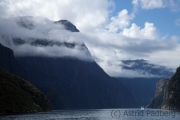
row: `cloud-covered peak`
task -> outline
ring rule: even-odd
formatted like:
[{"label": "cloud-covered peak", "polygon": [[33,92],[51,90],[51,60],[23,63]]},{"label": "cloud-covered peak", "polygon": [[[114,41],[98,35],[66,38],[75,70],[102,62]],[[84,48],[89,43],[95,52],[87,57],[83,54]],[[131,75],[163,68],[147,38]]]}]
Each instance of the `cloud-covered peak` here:
[{"label": "cloud-covered peak", "polygon": [[76,28],[77,27],[70,22],[71,21],[65,20],[58,20],[60,21],[55,21],[56,24],[60,23],[60,24],[64,25],[65,29],[70,31],[73,32],[78,32],[80,31]]},{"label": "cloud-covered peak", "polygon": [[[173,69],[172,69],[162,66],[150,63],[149,62],[149,61],[141,59],[137,60],[122,60],[121,66],[120,64],[122,70],[127,70],[135,73],[135,72],[137,73],[137,77],[167,77],[167,78],[171,77],[174,73]],[[129,77],[131,77],[130,75]]]},{"label": "cloud-covered peak", "polygon": [[[120,60],[137,59],[144,59],[148,60],[152,63],[173,68],[177,68],[179,64],[180,59],[179,55],[180,51],[180,47],[178,33],[179,29],[174,28],[179,28],[178,13],[175,19],[168,16],[173,12],[165,11],[169,8],[174,11],[180,8],[179,0],[164,0],[166,1],[158,0],[133,0],[133,7],[130,1],[116,0],[75,0],[77,1],[69,0],[36,0],[38,1],[30,0],[0,0],[0,29],[1,39],[7,39],[2,41],[2,44],[9,46],[17,53],[22,53],[24,49],[27,54],[34,49],[33,53],[38,50],[38,54],[46,53],[50,56],[66,56],[67,54],[77,56],[83,56],[84,54],[80,55],[78,51],[84,47],[74,47],[70,49],[66,46],[65,48],[59,46],[60,44],[69,43],[73,45],[75,43],[79,46],[85,44],[98,64],[111,76],[117,76],[130,73],[127,71],[119,71],[119,66],[117,69]],[[13,17],[18,17],[20,16],[34,16],[32,19],[24,20],[21,26],[16,23]],[[69,20],[72,24],[68,27],[61,24],[54,24],[54,21],[62,20]],[[17,39],[26,40],[21,42],[24,44],[17,48],[12,41],[12,37]],[[74,31],[82,31],[80,32],[71,32],[66,29],[70,29]],[[136,76],[136,73],[132,72],[131,76]],[[69,22],[65,21],[60,22],[70,24]],[[173,22],[173,28],[170,22]],[[38,40],[46,40],[40,42]],[[11,35],[9,37],[5,34]],[[175,22],[177,26],[174,26]],[[175,31],[178,34],[174,34]],[[169,20],[173,19],[173,21]],[[43,17],[36,17],[41,16]]]},{"label": "cloud-covered peak", "polygon": [[77,58],[83,60],[91,61],[93,60],[87,48],[81,39],[81,34],[80,34],[78,29],[70,22],[66,20],[61,20],[57,22],[52,21],[46,18],[40,17],[33,17],[25,16],[25,17],[3,18],[1,18],[0,23],[1,26],[0,31],[0,43],[10,48],[14,51],[15,55],[16,56],[20,57],[21,56],[36,56],[57,57],[70,57]]}]

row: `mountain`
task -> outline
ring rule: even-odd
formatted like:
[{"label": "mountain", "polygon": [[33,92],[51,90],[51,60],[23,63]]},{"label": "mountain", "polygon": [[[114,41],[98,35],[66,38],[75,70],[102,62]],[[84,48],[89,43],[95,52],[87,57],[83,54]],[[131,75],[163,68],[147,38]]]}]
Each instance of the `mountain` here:
[{"label": "mountain", "polygon": [[174,75],[169,79],[163,79],[159,81],[158,82],[156,88],[156,95],[155,97],[147,107],[152,108],[170,109],[176,110],[180,110],[180,103],[179,105],[180,97],[180,67],[178,67]]},{"label": "mountain", "polygon": [[116,78],[119,80],[128,88],[133,95],[133,96],[138,102],[138,104],[142,106],[146,106],[151,101],[154,99],[154,94],[156,90],[156,84],[160,79],[164,78],[168,78],[172,76],[173,74],[173,70],[166,67],[150,63],[148,61],[141,59],[139,60],[122,60],[122,64],[120,66],[122,70],[126,70],[130,72],[129,74],[131,74],[131,72],[137,73],[137,75],[133,77],[122,77]]},{"label": "mountain", "polygon": [[169,81],[171,80],[169,79],[162,79],[158,81],[156,85],[156,87],[155,98],[145,107],[150,108],[161,108],[161,106],[163,102],[164,96],[165,98],[165,94]]},{"label": "mountain", "polygon": [[[16,75],[21,77],[25,79],[27,79],[28,78],[26,73],[25,68],[22,67],[22,66],[17,60],[14,56],[14,54],[12,50],[0,44],[0,67],[10,72],[11,73],[16,74]],[[60,99],[57,94],[57,93],[54,89],[47,87],[43,88],[45,87],[39,87],[39,88],[44,95],[48,98],[49,101],[50,99],[50,103],[53,109],[54,108],[63,109],[64,107]]]},{"label": "mountain", "polygon": [[[13,45],[20,47],[24,45],[31,46],[35,49],[39,47],[50,48],[48,47],[65,48],[74,52],[74,49],[78,51],[77,57],[75,56],[70,56],[66,55],[62,57],[62,56],[35,55],[29,54],[20,56],[16,55],[15,58],[17,62],[21,64],[27,76],[27,80],[31,82],[37,86],[41,91],[45,93],[45,94],[52,104],[58,101],[62,103],[65,109],[84,109],[107,108],[133,108],[138,106],[137,102],[133,97],[131,93],[124,84],[116,79],[112,78],[106,74],[92,58],[88,49],[84,43],[76,42],[62,41],[46,39],[38,38],[30,38],[26,39],[15,37],[17,38],[13,38]],[[64,25],[64,28],[70,32],[79,32],[75,29],[76,27],[68,21],[64,20],[62,21],[54,22],[54,25]],[[29,24],[21,25],[21,27],[32,30],[37,27],[33,24]],[[53,109],[62,109],[60,104],[57,108],[54,104]],[[58,54],[64,54],[64,51],[58,51]],[[80,60],[78,56],[83,53]]]},{"label": "mountain", "polygon": [[17,61],[14,56],[14,54],[12,50],[6,47],[4,47],[0,42],[0,67],[10,72],[19,76],[21,76],[25,78],[26,78],[26,74],[22,67]]},{"label": "mountain", "polygon": [[165,109],[173,109],[180,110],[180,102],[179,104],[180,98],[180,67],[178,67],[175,74],[172,76],[167,87],[167,89],[165,93],[165,96],[163,100],[162,108]]},{"label": "mountain", "polygon": [[0,114],[21,113],[28,113],[40,111],[50,111],[51,109],[51,107],[49,102],[45,96],[33,85],[29,82],[0,68],[0,104]]},{"label": "mountain", "polygon": [[160,79],[162,78],[115,78],[117,79],[125,85],[129,90],[132,94],[134,98],[135,98],[139,105],[140,106],[146,106],[153,98],[154,100],[154,94],[156,89],[155,85],[156,87],[156,82]]},{"label": "mountain", "polygon": [[136,60],[124,60],[120,61],[123,63],[120,65],[123,70],[127,70],[137,72],[139,75],[139,77],[150,77],[150,78],[154,77],[156,78],[163,77],[167,78],[172,76],[174,72],[173,71],[173,70],[164,66],[162,66],[150,63],[146,60],[140,59]]},{"label": "mountain", "polygon": [[64,25],[65,29],[70,31],[73,32],[80,32],[76,27],[75,25],[74,25],[70,22],[66,20],[58,20],[60,21],[55,21],[56,24],[60,24]]}]

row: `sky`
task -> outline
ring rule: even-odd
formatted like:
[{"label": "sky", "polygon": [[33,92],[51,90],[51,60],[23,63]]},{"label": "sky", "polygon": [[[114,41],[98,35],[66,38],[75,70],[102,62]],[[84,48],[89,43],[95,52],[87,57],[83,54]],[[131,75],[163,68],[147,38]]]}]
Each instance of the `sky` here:
[{"label": "sky", "polygon": [[[180,64],[180,55],[179,57],[180,49],[180,0],[0,0],[0,25],[5,27],[0,27],[0,35],[4,34],[5,28],[10,28],[5,31],[10,34],[16,36],[22,36],[22,32],[26,37],[29,36],[29,31],[24,32],[23,30],[14,25],[13,30],[7,19],[11,20],[19,16],[34,16],[45,19],[43,23],[48,25],[50,21],[55,21],[63,19],[71,21],[81,32],[76,34],[63,31],[62,26],[58,27],[51,25],[45,26],[41,24],[38,24],[34,32],[30,31],[31,35],[35,37],[47,37],[59,40],[68,40],[70,39],[76,42],[81,42],[85,43],[94,59],[109,75],[117,77],[122,76],[132,76],[137,77],[142,75],[137,71],[129,71],[121,69],[120,65],[122,64],[121,60],[131,60],[142,59],[147,60],[151,63],[165,66],[169,68],[176,69]],[[57,54],[59,50],[56,46],[50,49],[40,48],[33,48],[32,52],[42,53],[45,52]],[[15,51],[23,52],[26,47],[21,48],[13,47],[14,52]],[[44,30],[51,30],[47,36],[43,36]],[[57,34],[57,29],[61,31],[62,34]],[[65,48],[60,52],[65,51]],[[9,27],[5,26],[9,24]],[[1,39],[0,43],[3,43]],[[58,54],[57,56],[62,56]]]}]

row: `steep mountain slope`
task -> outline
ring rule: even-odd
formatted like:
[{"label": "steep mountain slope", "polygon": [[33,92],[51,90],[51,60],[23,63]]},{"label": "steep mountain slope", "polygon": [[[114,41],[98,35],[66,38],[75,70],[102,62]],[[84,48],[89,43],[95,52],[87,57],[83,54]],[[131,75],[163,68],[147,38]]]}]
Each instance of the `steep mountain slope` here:
[{"label": "steep mountain slope", "polygon": [[17,61],[14,56],[14,54],[12,50],[6,47],[4,47],[0,42],[0,67],[10,72],[19,76],[23,76],[25,79],[26,75],[26,74],[21,66]]},{"label": "steep mountain slope", "polygon": [[[13,51],[10,49],[0,44],[0,67],[12,73],[18,75],[16,76],[21,76],[23,78],[27,79],[27,75],[24,68],[22,66],[16,59],[14,56]],[[60,109],[64,108],[63,104],[62,104],[61,100],[58,96],[56,91],[54,89],[47,87],[44,88],[40,87],[39,88],[46,96],[50,101],[52,108],[53,108],[57,109],[56,108]],[[29,100],[25,101],[28,102],[28,101]],[[7,80],[6,82],[8,82]],[[18,97],[20,97],[19,95]]]},{"label": "steep mountain slope", "polygon": [[43,94],[33,85],[29,82],[10,73],[0,68],[0,114],[13,113],[23,113],[39,111],[47,111],[51,110],[51,107],[49,102]]},{"label": "steep mountain slope", "polygon": [[175,74],[169,79],[163,79],[159,81],[158,82],[156,88],[156,95],[155,97],[147,107],[152,108],[158,108],[167,109],[180,110],[180,103],[179,105],[180,97],[180,67],[178,67]]},{"label": "steep mountain slope", "polygon": [[65,108],[70,108],[74,109],[81,108],[81,109],[86,108],[107,108],[130,107],[136,107],[137,105],[134,99],[131,94],[123,84],[117,80],[109,77],[95,62],[90,62],[82,61],[75,59],[64,58],[30,57],[22,57],[17,59],[26,69],[28,77],[30,81],[38,86],[43,87],[51,87],[57,91],[64,104]]},{"label": "steep mountain slope", "polygon": [[180,67],[178,67],[175,74],[172,76],[167,87],[166,94],[165,92],[165,97],[163,101],[162,108],[165,109],[175,109],[180,110],[180,101],[179,103],[180,99]]},{"label": "steep mountain slope", "polygon": [[170,80],[171,79],[162,79],[158,81],[156,85],[156,88],[155,97],[147,106],[147,108],[161,108],[162,102],[163,104],[163,100],[165,97],[165,95],[168,84]]}]

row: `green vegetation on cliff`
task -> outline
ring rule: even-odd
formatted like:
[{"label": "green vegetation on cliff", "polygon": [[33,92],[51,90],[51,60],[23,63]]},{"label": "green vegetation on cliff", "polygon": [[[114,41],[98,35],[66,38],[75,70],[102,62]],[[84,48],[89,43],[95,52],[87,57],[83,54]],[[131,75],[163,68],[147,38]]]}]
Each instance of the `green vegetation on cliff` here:
[{"label": "green vegetation on cliff", "polygon": [[176,109],[180,110],[180,67],[178,67],[175,74],[174,74],[169,82],[168,87],[166,92],[166,96],[163,102],[162,107],[162,108],[167,109]]},{"label": "green vegetation on cliff", "polygon": [[49,102],[43,94],[33,85],[29,82],[10,73],[0,68],[0,114],[13,113],[23,113],[39,111],[47,111],[51,110],[51,107]]}]

